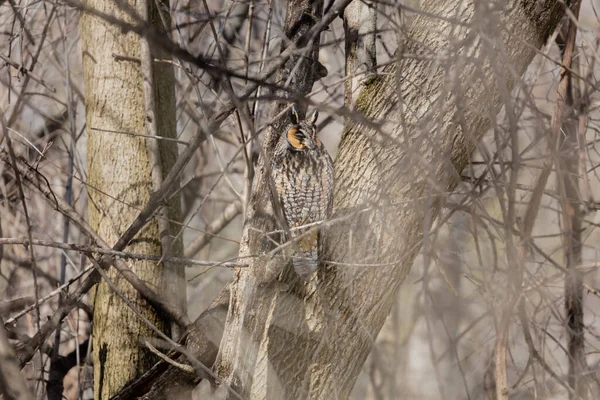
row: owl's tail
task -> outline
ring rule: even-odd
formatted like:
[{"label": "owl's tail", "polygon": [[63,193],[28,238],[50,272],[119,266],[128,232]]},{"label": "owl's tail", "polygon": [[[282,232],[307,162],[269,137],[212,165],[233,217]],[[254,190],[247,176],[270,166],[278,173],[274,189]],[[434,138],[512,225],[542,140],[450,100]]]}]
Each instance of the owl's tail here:
[{"label": "owl's tail", "polygon": [[317,268],[318,264],[318,258],[317,254],[313,255],[301,255],[297,254],[292,257],[292,261],[295,272],[299,275],[305,280],[309,280],[312,275]]},{"label": "owl's tail", "polygon": [[298,241],[298,246],[292,256],[292,261],[295,272],[305,280],[309,280],[311,276],[317,268],[318,264],[318,233],[315,231],[314,233],[310,233]]}]

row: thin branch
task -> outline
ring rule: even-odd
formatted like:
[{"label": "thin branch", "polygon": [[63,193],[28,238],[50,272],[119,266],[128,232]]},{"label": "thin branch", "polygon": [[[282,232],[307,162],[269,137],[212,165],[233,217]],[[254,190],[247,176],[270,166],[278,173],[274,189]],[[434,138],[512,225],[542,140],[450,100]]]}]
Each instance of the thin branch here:
[{"label": "thin branch", "polygon": [[95,269],[81,284],[75,291],[66,297],[65,302],[62,307],[58,308],[36,334],[18,351],[17,357],[19,365],[22,368],[25,364],[31,360],[37,349],[41,347],[47,339],[55,330],[59,328],[63,320],[74,308],[78,306],[82,298],[101,280],[101,276]]},{"label": "thin branch", "polygon": [[[509,393],[509,387],[506,372],[506,355],[508,343],[510,316],[515,305],[519,304],[522,307],[519,301],[523,270],[532,232],[540,209],[541,203],[556,157],[556,149],[562,125],[566,99],[568,94],[569,84],[568,74],[571,66],[574,44],[574,36],[568,40],[573,40],[571,46],[567,45],[564,55],[557,92],[557,96],[551,121],[551,131],[547,141],[547,146],[550,156],[544,160],[543,167],[534,187],[533,192],[525,213],[521,228],[521,239],[518,245],[513,244],[509,226],[507,226],[508,251],[509,265],[512,269],[511,285],[509,299],[500,322],[502,325],[499,329],[496,341],[495,354],[496,399],[501,400],[508,399]],[[514,223],[515,209],[514,204],[517,179],[519,155],[518,150],[518,135],[513,128],[512,143],[513,154],[511,160],[512,164],[511,185],[509,208],[509,215],[506,219],[508,225]],[[573,6],[578,7],[579,1]]]},{"label": "thin branch", "polygon": [[144,343],[150,351],[169,364],[174,366],[190,374],[196,374],[195,370],[192,366],[185,364],[180,363],[172,359],[157,349],[150,343],[146,340]]},{"label": "thin branch", "polygon": [[[573,32],[567,40],[567,44],[564,51],[563,62],[559,75],[560,79],[558,84],[557,93],[554,109],[551,120],[551,132],[547,145],[550,154],[556,155],[556,148],[558,139],[562,125],[566,99],[568,94],[570,70],[572,63],[575,40],[576,28],[573,24]],[[555,157],[547,157],[544,162],[542,171],[538,178],[524,218],[525,233],[523,240],[529,240],[540,206],[544,190],[547,184],[554,162]],[[580,0],[576,0],[573,7],[578,9],[580,4]],[[568,31],[571,32],[571,26]]]},{"label": "thin branch", "polygon": [[[160,189],[152,194],[146,205],[112,249],[119,251],[123,250],[154,214],[156,210],[173,190],[180,174],[191,159],[195,152],[206,139],[205,131],[199,130],[194,136],[186,149],[182,152],[164,180]],[[341,0],[333,6],[329,12],[316,24],[281,53],[279,58],[255,81],[262,83],[281,68],[289,58],[300,50],[304,51],[315,37],[337,17],[351,0]],[[24,363],[30,360],[33,355],[32,349],[39,347],[53,330],[57,328],[62,320],[75,306],[80,299],[72,299],[55,312],[51,318],[32,339],[20,354],[20,362]],[[40,191],[63,212],[68,212],[74,223],[84,232],[90,235],[96,243],[104,245],[103,241],[79,215],[67,205],[61,203],[61,199],[56,198],[46,183],[42,184],[39,177],[35,176],[31,182]],[[209,133],[215,132],[224,121],[234,110],[234,103],[230,102],[222,106],[211,121],[207,129]],[[180,47],[171,43],[164,44],[164,38],[159,35],[157,43],[167,51],[188,61],[194,63],[197,59],[184,50],[174,51]],[[120,21],[111,16],[90,8],[77,1],[67,0],[71,5],[123,27],[135,27],[130,25],[126,26]],[[100,278],[99,274],[93,273],[78,289],[76,296],[83,296]],[[255,91],[259,84],[254,82],[243,91],[239,98],[246,98]],[[140,26],[133,30],[142,36],[154,32]],[[110,259],[105,256],[100,261],[100,265],[106,266],[110,265]],[[6,152],[0,152],[0,159],[7,163]],[[178,320],[186,326],[187,317],[182,316]],[[176,319],[177,312],[171,314]],[[132,275],[126,275],[129,281]],[[160,302],[153,302],[159,307]],[[155,34],[152,38],[157,39]]]},{"label": "thin branch", "polygon": [[[77,139],[72,93],[70,81],[70,70],[68,57],[67,55],[66,66],[67,105],[66,118],[64,118],[69,120],[70,146],[65,145],[68,154],[67,179],[64,198],[67,204],[72,205],[73,201],[73,182],[75,150]],[[63,383],[64,376],[69,370],[63,372],[64,367],[60,357],[61,329],[56,329],[55,334],[53,352],[51,356],[49,375],[46,388],[48,400],[62,400],[64,388]],[[66,252],[61,252],[59,282],[61,285],[65,283],[66,273],[67,256]],[[70,223],[70,219],[63,215],[63,236],[62,241],[66,243],[69,239]],[[61,292],[58,299],[58,308],[62,305],[64,299]],[[63,50],[68,54],[64,41],[63,35]]]},{"label": "thin branch", "polygon": [[67,288],[75,282],[82,278],[87,273],[92,270],[92,266],[89,266],[60,286],[43,297],[36,301],[34,301],[32,305],[28,306],[12,317],[7,320],[5,324],[7,326],[13,323],[24,315],[40,306],[42,304],[53,297],[61,293]]},{"label": "thin branch", "polygon": [[554,379],[564,388],[568,391],[570,396],[574,395],[576,394],[572,388],[552,370],[545,360],[539,353],[535,347],[529,326],[529,320],[528,320],[525,308],[525,300],[522,296],[518,305],[518,314],[521,324],[524,336],[531,355],[553,379]]},{"label": "thin branch", "polygon": [[[59,249],[77,251],[89,255],[97,254],[106,255],[117,258],[140,260],[159,261],[163,260],[163,256],[151,255],[119,251],[108,248],[95,246],[56,242],[55,241],[34,239],[30,240],[26,238],[0,238],[0,245],[20,245],[27,246],[31,245],[57,248]],[[244,263],[235,262],[229,261],[213,261],[195,260],[190,258],[168,257],[163,261],[171,262],[177,264],[181,264],[212,267],[235,268],[244,268],[248,266]]]},{"label": "thin branch", "polygon": [[[8,134],[5,134],[10,160],[14,173],[17,184],[18,192],[22,205],[27,228],[27,235],[29,240],[32,241],[32,227],[27,204],[25,200],[24,191],[22,183],[21,175],[17,167],[17,163],[16,158],[12,144],[12,140]],[[35,253],[32,245],[28,247],[32,268],[31,270],[33,279],[34,287],[33,289],[36,308],[39,301],[39,289],[37,277],[37,266]],[[35,321],[38,332],[41,327],[40,316],[41,314],[38,306]],[[4,120],[4,117],[1,117],[1,121],[5,133],[7,125]],[[43,361],[40,359],[41,366],[43,370]]]},{"label": "thin branch", "polygon": [[[45,19],[46,22],[42,32],[40,41],[29,68],[30,73],[33,70],[38,61],[42,51],[45,47],[45,42],[47,38],[50,27],[57,9],[57,5],[53,4],[51,9],[48,15]],[[20,93],[14,106],[11,114],[8,118],[6,125],[11,128],[19,115],[20,108],[22,103],[27,103],[26,97],[26,89],[29,83],[32,78],[30,74],[26,74]]]},{"label": "thin branch", "polygon": [[[26,160],[20,159],[15,166],[26,180],[26,183],[30,184],[38,190],[62,213],[68,216],[75,225],[93,242],[108,249],[110,248],[107,244],[70,205],[60,198],[55,196],[51,190],[47,181],[41,174],[27,164]],[[124,262],[109,255],[103,255],[99,263],[106,269],[113,263],[117,269],[133,287],[137,290],[155,307],[163,312],[183,327],[189,324],[189,318],[181,313],[173,306],[145,284]],[[57,326],[55,318],[62,320],[77,303],[70,301],[53,314],[52,318],[45,324],[46,328],[42,327],[42,335],[50,334]],[[99,280],[98,274],[91,274],[80,288],[86,291],[78,294],[82,296]],[[9,158],[4,150],[0,150],[0,159],[11,166]],[[33,344],[38,346],[46,339],[42,339],[36,334]],[[114,246],[113,250],[120,251],[127,245],[122,243],[120,248]],[[27,351],[23,359],[34,355]]]},{"label": "thin branch", "polygon": [[[569,399],[587,399],[588,395],[585,374],[588,368],[585,352],[584,329],[583,290],[582,275],[575,267],[582,263],[582,215],[579,185],[579,154],[577,150],[578,134],[578,123],[575,119],[574,110],[573,86],[570,70],[561,71],[562,75],[559,90],[562,83],[566,88],[564,94],[559,91],[558,95],[564,103],[567,118],[558,120],[562,126],[563,134],[559,135],[558,144],[560,151],[554,159],[557,172],[557,186],[560,196],[564,251],[566,268],[564,287],[565,299],[566,323],[565,327],[568,340],[568,356],[569,360],[568,383],[573,390],[569,395]],[[569,21],[565,44],[561,49],[563,56],[563,64],[570,67],[573,62],[578,27],[577,22],[581,1],[575,1],[572,6],[572,15]]]},{"label": "thin branch", "polygon": [[30,296],[25,296],[27,297],[22,297],[6,301],[0,301],[0,317],[7,315],[23,308],[35,302],[34,298]]},{"label": "thin branch", "polygon": [[201,251],[213,238],[216,235],[238,216],[242,210],[242,204],[238,201],[237,201],[228,205],[220,216],[209,224],[204,230],[204,234],[200,235],[190,243],[189,243],[184,252],[185,258],[190,258],[195,257],[197,253]]},{"label": "thin branch", "polygon": [[52,85],[23,66],[14,61],[8,57],[1,53],[0,54],[0,59],[1,59],[19,72],[30,77],[32,79],[50,91],[56,94],[56,88]]}]

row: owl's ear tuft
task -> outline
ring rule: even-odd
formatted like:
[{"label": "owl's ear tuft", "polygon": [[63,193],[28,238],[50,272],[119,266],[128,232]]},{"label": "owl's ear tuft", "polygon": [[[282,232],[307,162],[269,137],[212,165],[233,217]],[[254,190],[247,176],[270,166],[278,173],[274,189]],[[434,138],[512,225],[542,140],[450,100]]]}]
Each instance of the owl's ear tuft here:
[{"label": "owl's ear tuft", "polygon": [[292,107],[290,114],[292,124],[297,125],[299,122],[299,118],[298,111],[295,104]]},{"label": "owl's ear tuft", "polygon": [[318,110],[314,110],[313,112],[308,119],[311,124],[315,124],[318,118]]}]

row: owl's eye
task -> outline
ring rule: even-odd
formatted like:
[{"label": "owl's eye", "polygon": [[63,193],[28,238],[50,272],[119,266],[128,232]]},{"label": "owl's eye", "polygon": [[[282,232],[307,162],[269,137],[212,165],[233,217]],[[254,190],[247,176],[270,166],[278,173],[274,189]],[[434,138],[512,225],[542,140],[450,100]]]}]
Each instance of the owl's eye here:
[{"label": "owl's eye", "polygon": [[302,141],[305,139],[304,133],[300,130],[296,128],[290,128],[287,133],[287,138],[290,145],[297,149],[303,149],[305,146]]}]

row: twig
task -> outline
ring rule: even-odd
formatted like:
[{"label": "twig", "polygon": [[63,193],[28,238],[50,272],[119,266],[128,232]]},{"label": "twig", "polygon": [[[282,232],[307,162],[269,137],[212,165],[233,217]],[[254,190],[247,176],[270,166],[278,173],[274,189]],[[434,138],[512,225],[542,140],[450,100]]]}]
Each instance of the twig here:
[{"label": "twig", "polygon": [[19,72],[30,77],[32,79],[40,84],[50,91],[56,94],[56,88],[52,85],[23,66],[19,64],[3,54],[0,53],[0,58],[8,65],[14,68]]},{"label": "twig", "polygon": [[[27,164],[24,160],[20,159],[15,166],[21,173],[28,183],[37,189],[62,213],[68,216],[75,225],[93,242],[106,248],[110,248],[76,211],[62,199],[55,196],[44,177]],[[182,314],[168,302],[164,300],[135,275],[123,261],[113,259],[110,255],[104,255],[99,263],[107,269],[113,261],[117,269],[133,287],[137,290],[155,307],[163,312],[183,327],[187,326],[190,322],[188,317]],[[42,328],[40,337],[36,334],[32,340],[32,346],[38,346],[46,339],[41,337],[49,334],[56,328],[57,318],[59,323],[78,302],[71,301],[54,313],[51,319]],[[85,292],[78,292],[78,296],[83,296],[99,279],[99,275],[93,274],[83,283],[81,289]],[[9,158],[4,150],[0,150],[0,159],[11,166]],[[23,359],[30,359],[32,355],[28,348],[23,351]],[[128,241],[121,248],[113,247],[113,249],[119,251],[127,245]]]},{"label": "twig", "polygon": [[[556,100],[551,120],[551,134],[547,144],[550,154],[556,155],[556,147],[562,124],[566,99],[568,94],[571,67],[575,42],[576,27],[573,25],[573,32],[567,40],[567,44],[564,51],[563,62],[559,75],[560,79],[558,84]],[[544,190],[551,172],[555,157],[547,157],[544,162],[542,171],[537,181],[524,218],[524,227],[528,231],[522,239],[526,241],[529,240],[540,206]],[[573,6],[574,9],[579,7],[581,0],[576,0]],[[571,25],[568,32],[571,33]]]},{"label": "twig", "polygon": [[223,229],[241,213],[242,209],[242,205],[238,200],[236,202],[229,204],[218,218],[210,223],[205,229],[205,234],[200,235],[187,246],[184,252],[185,257],[189,258],[193,257],[205,247],[213,238],[217,234]]},{"label": "twig", "polygon": [[583,287],[590,293],[600,298],[600,291],[585,283],[583,283]]},{"label": "twig", "polygon": [[[588,368],[585,352],[584,329],[583,286],[581,273],[575,268],[582,261],[582,239],[581,235],[582,213],[578,178],[579,166],[579,155],[577,150],[578,134],[578,123],[574,119],[574,99],[573,87],[570,69],[573,63],[577,31],[577,22],[581,1],[573,1],[565,43],[562,49],[563,63],[570,70],[561,70],[561,76],[557,102],[562,101],[568,112],[566,121],[559,114],[557,123],[561,123],[564,133],[559,135],[558,144],[561,151],[554,159],[557,172],[557,187],[560,194],[560,199],[563,235],[562,236],[564,249],[566,269],[564,286],[566,318],[565,327],[568,343],[568,358],[569,362],[568,383],[573,390],[569,395],[570,399],[587,399],[585,372]],[[560,89],[565,89],[563,94]]]},{"label": "twig", "polygon": [[157,349],[151,344],[147,340],[144,343],[150,351],[169,364],[174,366],[179,369],[190,374],[195,374],[196,372],[192,366],[180,363],[172,359]]},{"label": "twig", "polygon": [[8,0],[8,1],[13,12],[16,17],[19,21],[21,25],[22,28],[31,44],[35,45],[35,40],[29,29],[25,20],[17,8],[17,5],[16,5],[14,0]]},{"label": "twig", "polygon": [[95,269],[71,295],[67,297],[63,306],[57,309],[42,327],[23,347],[19,349],[17,356],[18,362],[21,369],[32,358],[37,349],[41,347],[46,340],[60,325],[64,319],[80,302],[82,297],[93,287],[100,282],[101,276]]},{"label": "twig", "polygon": [[[21,176],[16,164],[17,163],[16,158],[12,144],[12,140],[8,134],[6,134],[6,141],[9,152],[10,160],[11,161],[17,185],[19,197],[21,201],[25,218],[27,229],[27,235],[29,240],[32,241],[32,227],[26,200],[25,199]],[[34,297],[37,309],[36,317],[35,321],[38,332],[41,327],[40,317],[41,313],[37,304],[39,301],[39,289],[37,277],[37,267],[35,253],[32,245],[28,248],[32,267],[31,271],[33,279],[34,287],[33,286]],[[0,119],[5,132],[7,126],[2,115]],[[41,366],[43,370],[43,361],[40,360]]]},{"label": "twig", "polygon": [[[68,51],[64,45],[64,35],[63,38],[63,51],[67,54],[66,67],[67,104],[66,117],[69,121],[70,145],[67,149],[68,161],[67,181],[65,187],[65,202],[71,206],[73,202],[73,182],[75,149],[77,138],[72,93],[70,82],[70,70],[68,56]],[[63,383],[64,376],[68,371],[63,371],[64,366],[60,357],[61,329],[56,329],[53,350],[50,360],[49,376],[46,388],[48,400],[62,400],[64,388]],[[61,252],[59,281],[60,285],[65,284],[66,274],[67,255],[66,252]],[[69,241],[70,220],[67,216],[63,215],[63,242]],[[62,306],[64,299],[62,292],[58,296],[58,307]]]},{"label": "twig", "polygon": [[[48,240],[42,240],[34,239],[30,240],[26,238],[0,238],[0,245],[20,245],[29,246],[29,245],[50,247],[81,252],[87,254],[94,254],[107,255],[118,258],[140,260],[159,261],[163,260],[162,256],[125,252],[102,247],[57,242]],[[212,267],[235,268],[245,268],[247,265],[243,263],[228,261],[212,261],[196,260],[189,258],[169,257],[164,260],[170,262],[177,264],[185,264]]]},{"label": "twig", "polygon": [[[592,57],[591,64],[585,79],[577,78],[574,87],[576,92],[579,93],[578,98],[579,103],[578,130],[579,164],[580,171],[579,172],[583,179],[582,198],[589,204],[594,204],[591,188],[586,166],[586,144],[585,135],[588,122],[588,113],[590,110],[590,95],[591,87],[582,89],[578,85],[580,82],[584,85],[591,80],[595,69],[596,57]],[[579,76],[581,76],[582,68],[580,60],[576,59]],[[597,39],[597,43],[600,43],[600,39]]]},{"label": "twig", "polygon": [[23,297],[14,299],[6,301],[0,301],[0,317],[13,312],[27,306],[27,305],[35,302],[34,298],[30,296]]},{"label": "twig", "polygon": [[13,323],[24,315],[41,305],[51,298],[63,292],[64,288],[65,289],[80,279],[84,275],[90,271],[94,268],[90,265],[78,274],[70,279],[66,282],[45,296],[36,301],[31,305],[27,307],[6,321],[4,325],[9,325]]},{"label": "twig", "polygon": [[570,396],[575,394],[574,390],[557,375],[550,367],[539,353],[535,347],[529,327],[529,323],[526,312],[525,307],[524,298],[525,297],[521,296],[518,306],[518,313],[519,317],[522,327],[523,333],[531,355],[544,369],[549,374],[564,388],[569,392]]},{"label": "twig", "polygon": [[[50,27],[57,9],[57,5],[53,4],[48,16],[45,18],[46,22],[42,32],[40,41],[29,68],[30,73],[33,70],[38,61],[42,51],[45,47],[44,45],[47,38]],[[8,127],[12,127],[20,113],[19,113],[22,102],[27,102],[26,97],[26,89],[32,77],[28,74],[26,74],[22,87],[16,102],[6,124]]]},{"label": "twig", "polygon": [[[160,189],[152,194],[147,204],[112,249],[121,251],[129,243],[152,216],[157,208],[172,191],[179,176],[195,152],[206,139],[205,131],[199,130],[179,157],[165,178]],[[320,21],[285,50],[280,55],[261,75],[240,94],[238,98],[246,98],[255,91],[259,84],[264,84],[269,77],[279,70],[289,58],[299,50],[303,50],[309,45],[311,40],[333,21],[343,10],[350,0],[340,0],[331,9]],[[37,349],[45,340],[52,331],[58,327],[66,315],[75,307],[79,300],[95,284],[100,280],[100,273],[93,272],[82,284],[65,305],[55,312],[50,319],[22,350],[19,354],[19,361],[21,365],[30,360],[33,355],[32,349]],[[148,34],[148,30],[141,26],[137,27],[130,24],[125,24],[111,16],[90,8],[78,1],[68,0],[67,3],[83,11],[91,13],[119,26],[135,28],[136,33],[142,36]],[[225,120],[234,110],[234,104],[230,102],[222,106],[211,121],[207,129],[208,133],[215,132]],[[165,43],[163,38],[159,36],[157,43],[164,49],[172,54],[197,65],[198,59],[171,42]],[[60,212],[69,212],[74,223],[87,234],[97,237],[95,233],[79,215],[68,207],[59,207]],[[31,183],[58,207],[61,203],[61,199],[56,198],[46,184],[42,184],[40,177],[33,177]],[[101,260],[101,265],[109,265],[109,259]],[[0,152],[0,159],[5,160],[5,153]],[[210,68],[217,73],[222,73],[220,69]],[[201,64],[201,67],[209,67],[209,64]]]}]

